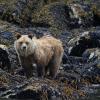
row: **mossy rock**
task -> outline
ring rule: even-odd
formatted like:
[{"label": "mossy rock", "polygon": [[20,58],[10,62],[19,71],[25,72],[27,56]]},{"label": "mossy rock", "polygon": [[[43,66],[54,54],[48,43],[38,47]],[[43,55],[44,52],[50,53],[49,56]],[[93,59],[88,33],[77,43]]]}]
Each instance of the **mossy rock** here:
[{"label": "mossy rock", "polygon": [[6,20],[10,22],[15,23],[23,27],[29,26],[29,25],[31,22],[31,15],[33,11],[33,13],[39,10],[40,8],[41,10],[41,8],[44,4],[44,0],[34,0],[30,1],[30,0],[25,1],[21,0],[16,0],[18,1],[14,0],[10,1],[11,0],[4,0],[4,3],[3,1],[1,2],[0,2],[3,6],[4,4],[4,10],[2,16],[1,14],[1,19]]},{"label": "mossy rock", "polygon": [[13,4],[17,1],[15,0],[0,0],[0,4],[4,4],[8,5]]},{"label": "mossy rock", "polygon": [[46,5],[39,11],[41,12],[37,12],[36,14],[33,13],[32,19],[33,27],[35,25],[39,26],[37,25],[41,25],[43,27],[49,27],[50,29],[55,31],[60,30],[67,30],[68,27],[67,24],[68,23],[66,18],[70,17],[68,16],[69,14],[69,10],[67,5],[63,3],[55,2],[57,3],[52,3],[48,5]]},{"label": "mossy rock", "polygon": [[96,25],[100,25],[100,4],[92,4],[91,8],[94,15],[94,24]]},{"label": "mossy rock", "polygon": [[76,3],[74,4],[70,4],[70,6],[72,10],[73,16],[74,16],[79,19],[79,22],[78,22],[81,26],[85,27],[89,27],[93,25],[93,12],[91,10],[90,4],[80,4]]}]

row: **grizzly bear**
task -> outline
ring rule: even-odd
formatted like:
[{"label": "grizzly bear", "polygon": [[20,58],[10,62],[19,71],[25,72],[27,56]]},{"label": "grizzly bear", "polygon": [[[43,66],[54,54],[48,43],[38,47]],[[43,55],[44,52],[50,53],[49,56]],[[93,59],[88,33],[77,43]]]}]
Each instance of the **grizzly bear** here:
[{"label": "grizzly bear", "polygon": [[38,77],[43,77],[47,75],[47,72],[49,72],[49,75],[53,78],[55,78],[58,72],[58,70],[60,66],[61,63],[64,50],[62,44],[63,43],[59,40],[51,36],[44,36],[38,39],[37,38],[32,36],[31,34],[27,35],[21,35],[20,33],[16,33],[16,37],[17,39],[14,44],[14,46],[18,55],[20,61],[23,68],[24,68],[27,78],[32,77],[32,72],[33,68],[32,65],[33,63],[37,65],[37,71]]}]

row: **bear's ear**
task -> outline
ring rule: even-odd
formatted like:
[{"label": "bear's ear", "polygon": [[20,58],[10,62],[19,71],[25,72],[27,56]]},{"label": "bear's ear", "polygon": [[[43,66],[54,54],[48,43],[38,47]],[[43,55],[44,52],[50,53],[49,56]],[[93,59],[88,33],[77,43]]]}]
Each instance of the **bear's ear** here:
[{"label": "bear's ear", "polygon": [[17,38],[18,40],[21,36],[21,34],[17,32],[18,33],[15,33],[16,40]]},{"label": "bear's ear", "polygon": [[28,33],[28,36],[31,40],[33,38],[33,34],[32,33]]}]

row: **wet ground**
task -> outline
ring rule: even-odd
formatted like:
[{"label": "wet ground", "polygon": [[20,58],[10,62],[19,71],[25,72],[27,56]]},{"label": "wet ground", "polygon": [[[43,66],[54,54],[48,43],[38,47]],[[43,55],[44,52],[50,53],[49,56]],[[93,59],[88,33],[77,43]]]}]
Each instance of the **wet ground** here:
[{"label": "wet ground", "polygon": [[[0,44],[6,45],[7,51],[0,47],[0,100],[22,99],[39,100],[95,100],[100,100],[100,16],[99,11],[100,7],[98,2],[86,2],[86,4],[82,2],[66,3],[58,2],[46,1],[39,0],[34,1],[28,0],[13,0],[9,3],[5,1],[6,2],[0,1]],[[15,34],[16,32],[20,32],[22,34],[26,34],[31,33],[38,38],[42,37],[44,35],[48,34],[60,39],[63,42],[64,52],[62,64],[60,71],[55,80],[49,79],[50,78],[40,79],[37,76],[36,69],[34,67],[33,76],[30,80],[26,78],[19,62],[18,57],[16,53],[14,48]],[[11,71],[7,70],[11,68]]]}]

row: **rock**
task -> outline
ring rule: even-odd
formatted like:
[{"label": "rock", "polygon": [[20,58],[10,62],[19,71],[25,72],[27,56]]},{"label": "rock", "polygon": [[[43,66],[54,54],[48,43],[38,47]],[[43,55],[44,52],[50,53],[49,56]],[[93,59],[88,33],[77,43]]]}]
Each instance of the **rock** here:
[{"label": "rock", "polygon": [[8,52],[8,49],[6,45],[0,44],[0,48]]},{"label": "rock", "polygon": [[[9,1],[10,0],[0,1],[1,5],[1,18],[10,22],[17,23],[15,24],[19,24],[23,27],[26,26],[30,26],[31,22],[31,19],[33,19],[34,24],[37,25],[43,26],[42,24],[46,25],[45,26],[50,24],[51,27],[51,23],[53,25],[57,24],[57,28],[63,29],[62,28],[66,29],[67,27],[72,28],[81,27],[79,26],[84,26],[86,27],[90,25],[93,25],[94,20],[96,20],[95,15],[96,15],[95,12],[99,11],[98,10],[94,10],[98,8],[97,2],[92,8],[93,8],[93,12],[91,10],[91,5],[82,3],[75,3],[75,2],[71,4],[67,5],[66,4],[64,1],[63,3],[59,0],[52,1],[38,0],[33,1],[27,0],[17,0],[19,1],[13,0],[13,1],[9,3]],[[58,24],[61,24],[61,28],[60,28]],[[50,19],[52,19],[52,22],[50,23]],[[48,6],[44,6],[47,4],[48,4]],[[93,18],[93,13],[94,11],[94,16]],[[57,22],[54,23],[53,20]],[[62,23],[62,25],[60,21],[64,22]],[[61,10],[59,13],[58,10]],[[47,21],[45,24],[46,19]],[[55,2],[58,1],[58,3]],[[41,20],[41,22],[38,21]],[[40,10],[43,9],[42,11]],[[32,16],[33,13],[33,18]],[[45,16],[47,15],[48,17]],[[40,18],[35,18],[38,17]],[[54,5],[54,9],[53,7]],[[14,6],[11,6],[12,5]],[[49,10],[46,10],[47,9]]]},{"label": "rock", "polygon": [[99,4],[100,2],[95,2],[97,3],[92,3],[91,7],[93,14],[94,22],[94,26],[99,26],[100,24],[100,5]]},{"label": "rock", "polygon": [[94,61],[95,59],[99,59],[100,57],[100,49],[98,48],[93,48],[89,49],[86,49],[82,55],[82,56],[88,60],[89,61]]},{"label": "rock", "polygon": [[40,11],[39,13],[38,11],[36,16],[33,15],[32,21],[34,26],[35,24],[35,23],[40,26],[42,25],[42,27],[50,27],[54,29],[55,31],[57,29],[62,30],[66,30],[67,29],[67,25],[68,21],[67,18],[69,18],[69,7],[64,4],[60,3],[53,3],[49,4],[43,7]]},{"label": "rock", "polygon": [[[2,93],[1,97],[12,99],[33,99],[33,98],[37,100],[44,99],[42,100],[47,99],[51,100],[58,99],[69,98],[71,94],[76,93],[73,89],[73,88],[68,87],[70,86],[66,87],[67,84],[62,84],[64,83],[56,82],[55,80],[43,79],[45,80],[38,79],[40,80],[36,79],[32,79],[27,82],[28,83],[23,83],[23,84],[18,86],[18,85],[10,90],[3,93]],[[77,98],[74,94],[74,97],[72,98]],[[64,93],[63,95],[62,97],[62,93]]]},{"label": "rock", "polygon": [[28,26],[29,26],[29,25],[31,22],[31,16],[32,12],[34,12],[40,9],[41,9],[41,8],[43,4],[43,0],[34,0],[36,1],[28,0],[17,0],[19,1],[14,0],[9,3],[9,0],[4,0],[7,2],[3,2],[5,5],[6,6],[4,10],[2,15],[1,16],[2,19],[5,20],[9,21],[10,22],[18,24],[23,27]]},{"label": "rock", "polygon": [[11,68],[13,72],[11,73],[14,73],[16,69],[17,69],[22,66],[20,65],[19,60],[17,54],[13,45],[11,45],[8,49],[9,53],[9,57],[11,64]]},{"label": "rock", "polygon": [[9,59],[9,55],[8,52],[9,54],[7,46],[5,45],[0,44],[0,68],[2,68],[4,70],[10,71],[11,69],[11,64]]},{"label": "rock", "polygon": [[[83,97],[84,93],[86,93],[87,92],[81,89],[89,82],[92,83],[100,83],[100,49],[99,51],[100,45],[100,29],[99,25],[100,25],[99,7],[99,3],[97,3],[97,0],[93,3],[89,4],[88,2],[93,2],[91,1],[85,1],[85,3],[82,1],[75,1],[72,3],[72,1],[68,0],[63,1],[59,0],[11,0],[13,1],[5,0],[1,0],[0,3],[0,19],[4,19],[0,21],[0,44],[6,44],[4,45],[0,45],[0,81],[0,98],[15,99],[33,99],[41,100],[39,99],[46,100],[44,99],[54,100],[79,99],[79,96]],[[25,75],[24,74],[24,70],[22,69],[13,45],[15,40],[14,36],[15,32],[22,32],[20,33],[25,34],[32,33],[39,38],[44,35],[52,35],[58,38],[63,42],[64,52],[63,60],[57,76],[55,80],[47,78],[41,79],[36,76],[36,66],[34,69],[33,73],[33,77],[30,79],[26,79]],[[12,69],[9,74],[9,72],[7,72],[7,68],[9,69],[8,65],[9,65],[8,61],[10,61],[10,64]],[[97,27],[92,27],[92,26],[96,26]],[[20,28],[23,27],[25,28]]]},{"label": "rock", "polygon": [[10,46],[14,41],[14,37],[12,32],[6,31],[5,32],[1,32],[0,35],[0,43],[5,44],[8,46]]},{"label": "rock", "polygon": [[[72,56],[82,56],[82,55],[85,50],[89,48],[93,48],[100,47],[100,41],[99,43],[100,39],[100,35],[99,30],[97,31],[90,32],[92,31],[88,32],[86,32],[80,33],[82,34],[77,37],[70,40],[68,44],[69,44],[69,55]],[[70,44],[72,45],[74,46],[70,46]]]},{"label": "rock", "polygon": [[[93,25],[93,14],[91,10],[91,8],[89,4],[85,4],[73,3],[74,4],[70,4],[70,7],[72,11],[73,16],[72,14],[72,18],[74,18],[73,21],[76,17],[77,21],[76,25],[73,26],[76,26],[77,24],[77,27],[91,27],[89,26]],[[71,13],[71,12],[70,11],[70,13]]]},{"label": "rock", "polygon": [[[43,27],[47,27],[51,29],[49,30],[56,32],[56,31],[60,33],[59,31],[64,32],[69,29],[77,28],[82,27],[88,27],[93,26],[93,25],[95,21],[97,22],[99,21],[99,15],[95,12],[99,12],[98,8],[98,4],[96,2],[95,6],[91,7],[93,5],[76,2],[70,4],[66,4],[66,0],[65,2],[61,2],[61,0],[50,1],[40,0],[34,0],[36,1],[28,0],[21,0],[15,1],[17,0],[11,0],[13,1],[9,3],[9,0],[4,0],[6,1],[1,1],[1,19],[6,20],[12,23],[14,23],[21,26],[22,27],[28,27],[34,25],[32,26]],[[98,18],[98,21],[95,20],[97,20]],[[94,10],[91,10],[92,9]]]},{"label": "rock", "polygon": [[33,25],[38,25],[44,27],[48,27],[52,30],[56,30],[53,32],[57,32],[55,31],[59,32],[60,31],[56,31],[59,30],[61,31],[62,29],[63,32],[69,29],[72,29],[82,27],[88,27],[93,26],[93,21],[94,23],[93,16],[93,11],[92,13],[90,5],[86,4],[88,5],[84,4],[74,3],[66,5],[65,3],[58,2],[56,3],[49,4],[43,7],[40,11],[41,12],[37,12],[37,13],[34,17],[34,13],[32,19]]},{"label": "rock", "polygon": [[84,65],[85,66],[83,70],[81,71],[82,77],[83,79],[87,80],[92,83],[100,83],[100,78],[99,80],[100,75],[100,71],[99,64],[100,59],[96,59],[98,60],[95,60],[89,63]]}]

